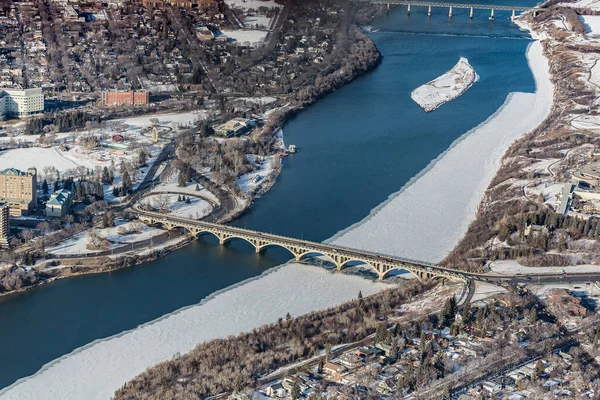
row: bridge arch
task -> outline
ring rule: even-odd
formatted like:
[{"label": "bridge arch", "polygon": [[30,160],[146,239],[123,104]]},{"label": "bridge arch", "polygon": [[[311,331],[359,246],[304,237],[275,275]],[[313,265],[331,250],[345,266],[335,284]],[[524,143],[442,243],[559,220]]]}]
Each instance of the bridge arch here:
[{"label": "bridge arch", "polygon": [[296,256],[296,261],[300,261],[307,258],[311,254],[321,256],[326,258],[332,262],[337,268],[339,271],[339,264],[334,258],[327,254],[323,252],[312,250],[308,250],[310,251],[305,251]]},{"label": "bridge arch", "polygon": [[269,247],[275,247],[282,248],[286,250],[294,257],[296,257],[296,253],[290,248],[284,245],[276,243],[264,243],[266,244],[261,244],[257,246],[254,247],[256,247],[256,251],[257,253],[262,251]]}]

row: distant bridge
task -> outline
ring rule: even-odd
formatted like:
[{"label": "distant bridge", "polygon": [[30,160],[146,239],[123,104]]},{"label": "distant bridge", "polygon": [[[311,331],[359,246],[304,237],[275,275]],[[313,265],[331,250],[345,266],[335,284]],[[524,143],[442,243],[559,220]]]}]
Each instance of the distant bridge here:
[{"label": "distant bridge", "polygon": [[490,19],[494,20],[494,11],[512,11],[512,15],[511,19],[514,20],[517,12],[525,12],[534,9],[533,7],[521,6],[509,6],[501,5],[479,4],[457,3],[445,2],[441,2],[406,0],[356,0],[354,1],[382,5],[387,5],[388,9],[392,5],[406,5],[408,15],[411,11],[411,6],[415,6],[428,7],[428,15],[431,16],[433,8],[447,8],[449,11],[448,16],[452,17],[453,9],[470,9],[470,18],[473,18],[474,10],[486,10],[491,11]]},{"label": "distant bridge", "polygon": [[415,260],[390,256],[328,244],[320,243],[250,230],[236,227],[145,211],[134,209],[139,219],[150,225],[159,224],[167,229],[184,228],[194,235],[211,234],[217,237],[221,245],[235,238],[245,240],[255,247],[257,253],[269,246],[276,246],[285,248],[299,261],[310,256],[321,255],[331,260],[339,271],[351,263],[359,263],[368,265],[378,274],[379,279],[383,279],[393,270],[403,269],[409,271],[422,281],[438,277],[459,281],[474,279],[488,281],[492,278],[496,281],[509,281],[511,277],[501,276],[491,277],[487,275],[467,272],[443,267],[433,264]]}]

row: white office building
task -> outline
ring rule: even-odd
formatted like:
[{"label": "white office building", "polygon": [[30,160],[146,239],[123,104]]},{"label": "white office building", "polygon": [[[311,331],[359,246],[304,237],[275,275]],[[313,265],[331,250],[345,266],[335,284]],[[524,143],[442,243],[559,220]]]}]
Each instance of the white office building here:
[{"label": "white office building", "polygon": [[44,109],[44,96],[41,88],[21,89],[4,89],[0,88],[0,117],[4,118],[11,117],[16,117],[20,118],[35,114],[43,113]]}]

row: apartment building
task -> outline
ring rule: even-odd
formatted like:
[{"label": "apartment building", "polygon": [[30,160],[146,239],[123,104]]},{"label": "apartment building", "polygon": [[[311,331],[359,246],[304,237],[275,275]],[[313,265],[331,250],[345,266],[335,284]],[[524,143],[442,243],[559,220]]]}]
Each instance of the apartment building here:
[{"label": "apartment building", "polygon": [[149,103],[149,93],[144,91],[138,92],[132,90],[130,91],[104,91],[101,95],[101,99],[102,105],[110,106],[127,105],[144,105]]},{"label": "apartment building", "polygon": [[0,116],[3,118],[16,117],[20,118],[29,116],[31,115],[43,113],[44,109],[44,96],[41,88],[19,89],[0,88]]},{"label": "apartment building", "polygon": [[0,172],[0,200],[8,204],[10,208],[10,216],[20,216],[26,214],[35,208],[37,201],[37,170],[34,168],[30,168],[25,172],[12,168],[8,168]]},{"label": "apartment building", "polygon": [[10,246],[8,241],[10,234],[10,208],[8,204],[4,203],[0,203],[0,248],[6,248]]}]

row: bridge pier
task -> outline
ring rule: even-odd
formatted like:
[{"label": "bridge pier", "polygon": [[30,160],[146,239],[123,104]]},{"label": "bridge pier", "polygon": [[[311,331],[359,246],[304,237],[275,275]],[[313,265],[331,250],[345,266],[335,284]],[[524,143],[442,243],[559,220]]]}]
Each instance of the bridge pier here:
[{"label": "bridge pier", "polygon": [[469,18],[472,19],[473,19],[473,7],[470,8],[470,13]]},{"label": "bridge pier", "polygon": [[491,12],[491,16],[488,18],[492,21],[494,21],[494,10],[492,7]]},{"label": "bridge pier", "polygon": [[432,8],[430,4],[428,7],[428,17],[430,17],[432,12]]},{"label": "bridge pier", "polygon": [[449,12],[448,17],[451,18],[452,18],[452,6],[449,7]]}]

